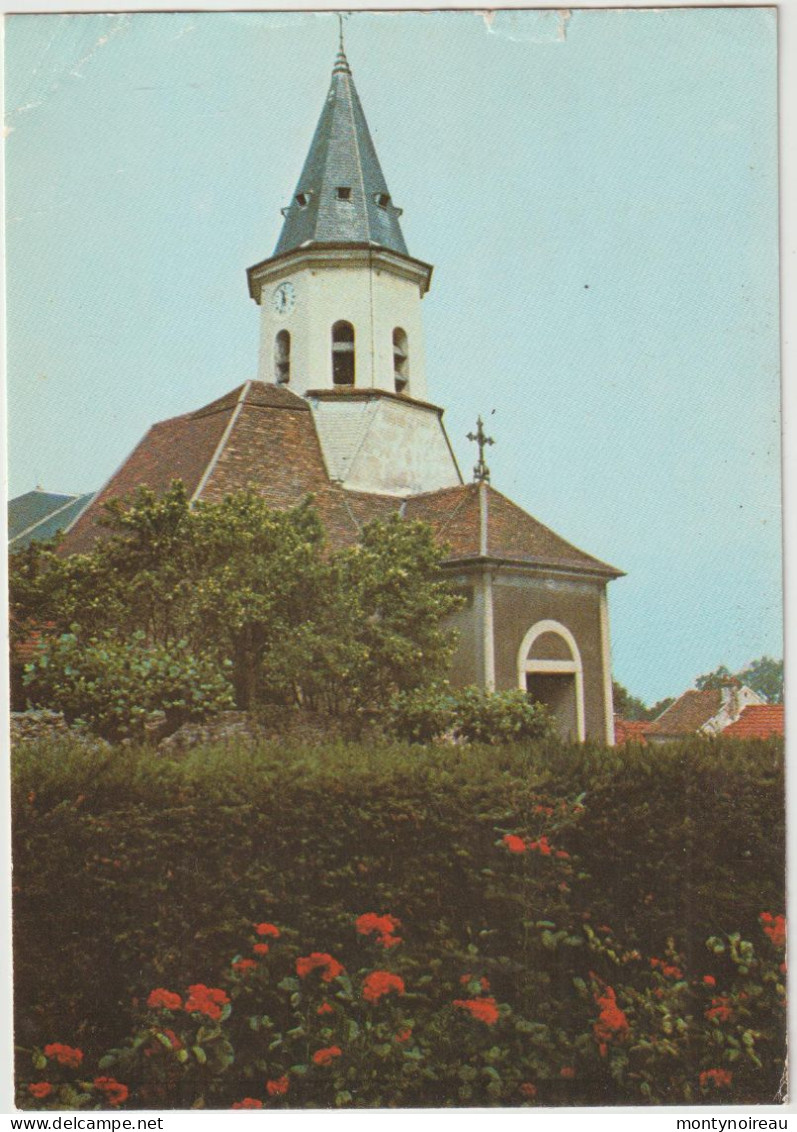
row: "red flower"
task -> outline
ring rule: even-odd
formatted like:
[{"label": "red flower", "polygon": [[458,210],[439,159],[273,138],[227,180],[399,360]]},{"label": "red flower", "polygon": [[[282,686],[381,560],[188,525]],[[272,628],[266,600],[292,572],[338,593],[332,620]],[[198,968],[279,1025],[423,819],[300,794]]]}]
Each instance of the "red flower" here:
[{"label": "red flower", "polygon": [[82,1050],[59,1043],[52,1043],[44,1047],[44,1056],[48,1058],[53,1058],[60,1064],[69,1068],[78,1068],[84,1056]]},{"label": "red flower", "polygon": [[253,945],[253,952],[258,955],[266,955],[269,951],[269,945],[265,943],[259,942]]},{"label": "red flower", "polygon": [[28,1092],[35,1098],[41,1100],[46,1098],[53,1090],[53,1085],[45,1081],[43,1082],[33,1083],[28,1085]]},{"label": "red flower", "polygon": [[160,1008],[172,1011],[176,1011],[182,1009],[182,1001],[179,995],[163,988],[157,988],[152,991],[148,997],[147,1004],[150,1008]]},{"label": "red flower", "polygon": [[716,986],[716,980],[714,976],[708,974],[703,976],[703,984],[707,986],[712,987]]},{"label": "red flower", "polygon": [[328,1014],[333,1013],[334,1008],[329,1002],[325,1001],[320,1005],[316,1011],[317,1015],[324,1015]]},{"label": "red flower", "polygon": [[282,935],[280,929],[273,924],[266,922],[265,922],[254,925],[256,934],[263,936],[274,938],[278,938]]},{"label": "red flower", "polygon": [[313,952],[309,956],[297,958],[296,969],[298,977],[303,978],[316,969],[322,969],[321,979],[327,984],[344,972],[344,967],[330,955],[326,953]]},{"label": "red flower", "polygon": [[786,920],[784,916],[779,914],[773,917],[771,913],[766,912],[760,914],[759,918],[762,924],[763,931],[768,935],[775,947],[784,947],[786,942]]},{"label": "red flower", "polygon": [[395,929],[401,926],[401,922],[395,917],[388,914],[381,916],[375,913],[364,913],[356,919],[356,929],[358,933],[363,935],[376,934],[377,940],[383,947],[390,948],[397,945],[402,941],[400,937],[395,936]]},{"label": "red flower", "polygon": [[394,1039],[397,1043],[402,1044],[408,1041],[412,1035],[412,1028],[406,1028],[401,1030],[396,1034]]},{"label": "red flower", "polygon": [[366,976],[363,985],[363,998],[372,1003],[377,1002],[381,997],[394,991],[401,996],[405,993],[405,985],[402,978],[387,971],[377,970]]},{"label": "red flower", "polygon": [[705,1013],[706,1017],[711,1020],[716,1019],[721,1022],[725,1022],[730,1021],[733,1017],[733,1012],[730,999],[725,995],[712,997],[712,1005]]},{"label": "red flower", "polygon": [[700,1073],[699,1078],[699,1083],[702,1088],[708,1086],[710,1081],[716,1088],[725,1088],[730,1087],[732,1080],[732,1073],[726,1069],[713,1068]]},{"label": "red flower", "polygon": [[186,1012],[194,1012],[204,1014],[214,1020],[221,1019],[223,1005],[229,1004],[229,998],[223,990],[216,988],[209,988],[203,984],[194,984],[189,987],[189,996],[186,1000],[185,1007]]},{"label": "red flower", "polygon": [[606,1056],[608,1048],[608,1043],[615,1039],[621,1040],[629,1033],[629,1026],[627,1018],[623,1010],[617,1005],[615,993],[612,987],[606,987],[603,993],[594,995],[596,1004],[601,1007],[599,1018],[594,1024],[593,1028],[601,1056]]},{"label": "red flower", "polygon": [[537,1094],[537,1086],[529,1082],[525,1082],[520,1085],[520,1091],[523,1096],[530,1100],[536,1098]]},{"label": "red flower", "polygon": [[[486,991],[490,989],[490,984],[488,978],[485,976],[480,976],[478,981],[482,991]],[[467,973],[460,977],[460,981],[461,985],[465,986],[477,977],[473,974]]]},{"label": "red flower", "polygon": [[266,1090],[269,1096],[279,1096],[284,1095],[288,1092],[290,1083],[287,1075],[284,1075],[274,1080],[268,1080],[266,1083]]},{"label": "red flower", "polygon": [[560,1069],[560,1077],[564,1079],[571,1079],[575,1078],[576,1074],[575,1068],[567,1066]]},{"label": "red flower", "polygon": [[129,1094],[129,1090],[127,1086],[118,1082],[112,1077],[103,1077],[94,1078],[93,1084],[96,1089],[104,1094],[108,1102],[111,1106],[118,1106],[128,1099]]},{"label": "red flower", "polygon": [[518,854],[526,851],[527,847],[526,843],[523,838],[513,834],[505,834],[502,840],[510,852]]},{"label": "red flower", "polygon": [[322,1065],[327,1065],[331,1063],[333,1059],[341,1056],[342,1050],[336,1046],[326,1048],[320,1049],[312,1055],[312,1059],[315,1064]]},{"label": "red flower", "polygon": [[570,859],[570,855],[567,851],[561,850],[557,850],[555,854],[557,858],[566,860]]},{"label": "red flower", "polygon": [[243,958],[232,963],[233,970],[240,972],[244,972],[252,970],[257,967],[257,961],[247,958]]},{"label": "red flower", "polygon": [[232,1106],[232,1109],[263,1109],[263,1102],[257,1099],[248,1097],[239,1102],[235,1102]]},{"label": "red flower", "polygon": [[498,1020],[499,1016],[495,998],[491,997],[484,997],[465,1000],[455,1000],[454,1005],[470,1012],[473,1017],[484,1022],[489,1025],[493,1024]]}]

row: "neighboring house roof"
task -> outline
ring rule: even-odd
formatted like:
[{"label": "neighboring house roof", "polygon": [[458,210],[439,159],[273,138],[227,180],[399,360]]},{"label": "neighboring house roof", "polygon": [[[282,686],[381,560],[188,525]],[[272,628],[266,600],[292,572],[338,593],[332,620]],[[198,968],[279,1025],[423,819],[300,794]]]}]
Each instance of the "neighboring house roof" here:
[{"label": "neighboring house roof", "polygon": [[690,689],[677,698],[650,726],[650,733],[660,735],[679,735],[695,733],[715,716],[719,712],[722,702],[722,690],[718,687],[700,690]]},{"label": "neighboring house roof", "polygon": [[48,492],[37,488],[8,502],[8,531],[9,549],[11,553],[26,548],[32,541],[45,541],[52,538],[61,530],[65,530],[92,498],[92,493],[80,495]]},{"label": "neighboring house roof", "polygon": [[471,483],[409,497],[401,511],[405,518],[424,520],[432,525],[441,541],[449,545],[451,560],[491,558],[502,561],[556,568],[611,577],[622,576],[622,572],[573,546],[490,486],[486,485],[486,539],[481,539],[482,517],[478,483]]},{"label": "neighboring house roof", "polygon": [[[334,65],[330,88],[290,205],[284,210],[285,220],[274,256],[305,246],[320,243],[360,243],[373,244],[407,255],[407,249],[399,223],[400,210],[392,203],[345,54],[341,48]],[[338,188],[348,193],[345,197],[338,194]]]},{"label": "neighboring house roof", "polygon": [[649,721],[633,721],[614,718],[615,745],[623,745],[629,743],[637,743],[641,745],[646,745],[646,736],[651,725]]},{"label": "neighboring house roof", "polygon": [[723,732],[723,736],[741,739],[761,739],[776,735],[784,736],[784,705],[760,704],[751,704],[744,708],[738,719],[727,727]]},{"label": "neighboring house roof", "polygon": [[690,689],[673,702],[651,725],[648,732],[648,736],[665,738],[697,733],[708,735],[724,733],[748,705],[760,705],[764,702],[754,691],[734,678],[730,678],[720,686],[700,690]]}]

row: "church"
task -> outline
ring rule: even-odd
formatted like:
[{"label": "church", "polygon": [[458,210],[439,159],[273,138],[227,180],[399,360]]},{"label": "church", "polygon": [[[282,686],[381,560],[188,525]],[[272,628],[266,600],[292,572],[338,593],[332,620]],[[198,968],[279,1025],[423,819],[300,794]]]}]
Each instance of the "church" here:
[{"label": "church", "polygon": [[401,213],[387,187],[341,41],[327,96],[273,254],[248,269],[249,294],[261,310],[258,375],[209,405],[154,425],[123,464],[66,529],[64,553],[86,552],[98,536],[97,518],[108,500],[127,497],[141,484],[161,492],[179,477],[193,500],[215,502],[234,491],[252,486],[274,507],[287,509],[312,494],[332,546],[352,544],[367,521],[392,514],[429,523],[447,550],[446,569],[465,601],[452,620],[458,641],[449,678],[457,686],[475,684],[487,690],[523,689],[552,710],[562,737],[614,744],[607,584],[622,573],[567,542],[492,487],[484,453],[491,442],[480,421],[474,435],[479,454],[472,482],[464,481],[445,430],[443,409],[428,399],[421,304],[431,285],[432,267],[409,253],[400,226]]}]

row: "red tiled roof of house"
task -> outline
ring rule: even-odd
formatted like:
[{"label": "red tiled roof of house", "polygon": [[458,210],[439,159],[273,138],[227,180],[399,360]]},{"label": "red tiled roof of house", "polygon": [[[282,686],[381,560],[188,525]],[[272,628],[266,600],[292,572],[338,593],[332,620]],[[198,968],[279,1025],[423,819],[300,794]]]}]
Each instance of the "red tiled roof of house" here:
[{"label": "red tiled roof of house", "polygon": [[722,690],[718,688],[694,689],[688,690],[679,697],[650,725],[649,733],[659,735],[681,735],[695,733],[719,712],[722,702]]},{"label": "red tiled roof of house", "polygon": [[406,518],[424,520],[433,526],[440,540],[450,546],[450,557],[456,560],[485,557],[577,571],[611,577],[620,576],[622,572],[580,550],[556,534],[493,488],[487,485],[487,526],[486,555],[482,554],[480,539],[481,522],[478,484],[473,483],[409,497],[401,512]]},{"label": "red tiled roof of house", "polygon": [[646,745],[646,736],[651,726],[650,721],[634,721],[615,718],[614,724],[616,745],[623,745],[629,743],[637,743],[641,745]]},{"label": "red tiled roof of house", "polygon": [[762,739],[775,735],[784,736],[784,705],[764,704],[759,705],[750,704],[744,708],[737,720],[724,729],[722,736],[739,739]]}]

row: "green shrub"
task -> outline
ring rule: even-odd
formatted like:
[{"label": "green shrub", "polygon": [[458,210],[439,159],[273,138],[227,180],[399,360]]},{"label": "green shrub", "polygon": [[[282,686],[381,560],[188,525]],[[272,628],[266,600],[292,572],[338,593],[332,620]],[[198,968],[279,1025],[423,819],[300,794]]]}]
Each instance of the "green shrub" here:
[{"label": "green shrub", "polygon": [[399,739],[410,742],[423,743],[438,739],[448,733],[452,739],[487,744],[505,744],[543,738],[552,734],[550,717],[544,706],[530,701],[526,693],[520,690],[497,692],[485,692],[475,686],[453,689],[433,685],[402,693],[392,699],[386,722],[388,730]]},{"label": "green shrub", "polygon": [[[701,742],[628,751],[544,742],[507,747],[328,746],[195,749],[175,760],[135,746],[106,753],[57,742],[19,747],[13,765],[16,1024],[21,1092],[42,1079],[74,1092],[43,1103],[98,1106],[92,1077],[112,1074],[132,1091],[130,1104],[227,1106],[252,1096],[266,1104],[450,1104],[755,1103],[775,1097],[781,1081],[785,1031],[779,926],[784,893],[782,743]],[[152,1015],[145,1005],[153,988],[185,992],[198,984],[222,988],[231,1002],[228,1018]],[[328,952],[342,963],[351,983],[280,985],[296,975],[295,958]],[[377,968],[402,977],[407,993],[364,1004],[363,978]],[[401,920],[399,947],[357,932],[356,919],[369,912]],[[79,1047],[86,1053],[76,1086],[73,1074],[43,1052],[53,1041]],[[265,958],[253,952],[253,923],[277,923],[283,934]],[[495,997],[499,1017],[494,1023],[472,1018],[454,1001]],[[345,1054],[326,1067],[312,1063],[312,1051],[337,1045]],[[290,1092],[267,1096],[264,1081],[289,1076]],[[314,1013],[326,988],[335,1016]],[[230,968],[239,957],[257,959],[258,969]],[[400,1026],[416,1035],[406,1044],[393,1040]],[[186,1052],[163,1044],[171,1029]],[[143,1055],[155,1041],[165,1053]]]},{"label": "green shrub", "polygon": [[69,722],[81,720],[102,737],[113,740],[143,736],[146,725],[157,711],[164,713],[163,734],[170,734],[187,721],[199,719],[233,706],[232,690],[222,665],[208,655],[192,653],[184,640],[168,646],[147,643],[144,632],[137,632],[128,640],[118,640],[112,633],[83,642],[71,633],[46,643],[36,661],[26,667],[25,681],[32,702],[60,711]]}]

